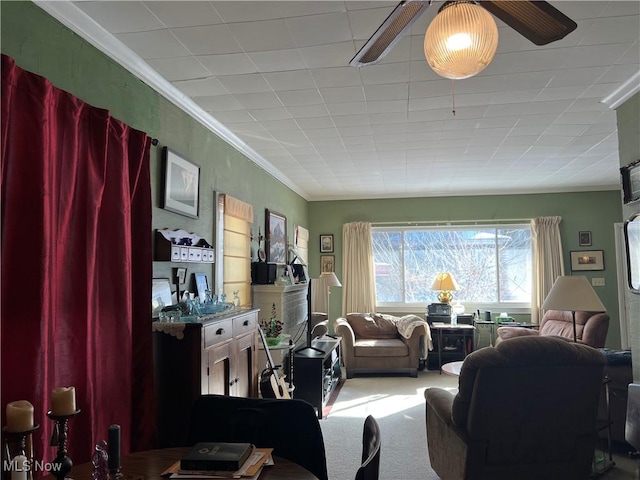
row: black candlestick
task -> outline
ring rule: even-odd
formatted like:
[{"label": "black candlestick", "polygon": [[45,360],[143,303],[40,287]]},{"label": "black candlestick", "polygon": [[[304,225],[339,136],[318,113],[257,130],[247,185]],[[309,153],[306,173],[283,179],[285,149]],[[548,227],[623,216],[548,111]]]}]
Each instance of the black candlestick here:
[{"label": "black candlestick", "polygon": [[67,455],[68,419],[80,413],[79,409],[73,413],[68,415],[54,415],[51,411],[47,412],[47,416],[56,422],[50,444],[58,447],[56,458],[51,462],[52,466],[51,474],[58,480],[64,480],[66,476],[71,470],[73,466],[73,462]]},{"label": "black candlestick", "polygon": [[[6,453],[8,457],[6,461],[12,462],[17,455],[21,455],[26,457],[30,465],[32,464],[33,458],[32,459],[33,451],[29,452],[29,456],[26,455],[26,439],[35,431],[40,427],[36,423],[31,429],[19,432],[10,431],[7,427],[3,427],[2,431],[5,437],[11,440],[6,442],[7,448]],[[9,450],[9,444],[15,444],[17,451],[13,456]],[[28,478],[32,478],[32,470],[29,468]],[[19,468],[23,468],[23,466],[19,466]],[[12,469],[15,468],[12,464]]]},{"label": "black candlestick", "polygon": [[109,426],[108,433],[108,464],[109,474],[111,478],[115,478],[119,476],[120,470],[120,460],[121,430],[120,425],[114,424]]}]

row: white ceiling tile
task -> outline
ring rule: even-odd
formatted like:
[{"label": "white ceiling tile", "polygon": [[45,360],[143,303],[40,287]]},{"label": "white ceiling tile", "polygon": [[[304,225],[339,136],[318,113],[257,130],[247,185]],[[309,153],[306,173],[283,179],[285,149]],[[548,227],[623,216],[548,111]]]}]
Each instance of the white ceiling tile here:
[{"label": "white ceiling tile", "polygon": [[233,54],[201,55],[196,58],[214,75],[222,76],[247,74],[256,73],[258,70],[246,54],[242,53],[237,53]]},{"label": "white ceiling tile", "polygon": [[271,90],[269,85],[261,74],[256,73],[257,74],[230,75],[218,77],[221,83],[232,93],[236,94],[255,93],[270,92]]},{"label": "white ceiling tile", "polygon": [[226,22],[232,23],[241,22],[253,22],[261,20],[278,19],[281,15],[280,5],[284,2],[250,1],[237,2],[233,1],[225,1],[223,2],[212,2],[214,7],[220,16]]},{"label": "white ceiling tile", "polygon": [[[403,112],[407,112],[407,102],[403,100],[399,100],[397,101],[371,101],[367,103],[368,107],[368,111],[370,114],[393,113]],[[406,115],[403,115],[403,119],[406,120]]]},{"label": "white ceiling tile", "polygon": [[629,47],[625,44],[607,44],[603,45],[593,45],[576,47],[571,51],[571,55],[567,57],[563,65],[564,69],[568,67],[573,68],[610,65],[616,61]]},{"label": "white ceiling tile", "polygon": [[287,109],[283,107],[278,108],[272,108],[256,110],[249,110],[249,112],[256,120],[261,122],[264,121],[280,120],[285,119],[290,119],[291,115]]},{"label": "white ceiling tile", "polygon": [[321,88],[320,93],[324,102],[328,104],[350,102],[362,102],[365,100],[363,88],[360,86],[355,86],[353,87],[339,87]]},{"label": "white ceiling tile", "polygon": [[361,85],[360,70],[349,66],[338,66],[338,67],[319,69],[311,69],[310,72],[319,88],[348,86]]},{"label": "white ceiling tile", "polygon": [[295,46],[304,47],[319,45],[323,45],[328,43],[343,42],[352,40],[348,17],[345,13],[328,13],[297,17],[287,19],[286,22],[294,37],[298,39]]},{"label": "white ceiling tile", "polygon": [[280,99],[283,105],[290,107],[296,107],[314,105],[322,104],[323,102],[320,94],[317,89],[309,89],[307,90],[297,90],[277,92],[277,95]]},{"label": "white ceiling tile", "polygon": [[91,17],[110,33],[141,32],[165,28],[163,24],[146,8],[142,2],[134,1],[120,2],[122,1],[95,1],[91,2],[76,2],[75,6],[82,10]]},{"label": "white ceiling tile", "polygon": [[274,20],[269,20],[241,23],[234,23],[228,24],[229,29],[236,40],[245,52],[253,52],[286,49],[291,49],[296,47],[295,41],[287,25],[285,20],[279,19]]},{"label": "white ceiling tile", "polygon": [[287,107],[292,116],[297,119],[304,118],[312,118],[330,116],[325,104],[319,104],[321,105],[299,106],[300,107],[294,106]]},{"label": "white ceiling tile", "polygon": [[279,99],[274,93],[268,92],[263,92],[261,93],[253,93],[237,94],[236,97],[239,102],[248,110],[255,109],[260,109],[280,107],[283,106]]},{"label": "white ceiling tile", "polygon": [[155,30],[145,32],[127,33],[117,34],[116,37],[140,56],[144,59],[177,57],[190,55],[190,53],[174,35],[168,30]]},{"label": "white ceiling tile", "polygon": [[230,93],[217,78],[210,78],[191,80],[185,80],[172,82],[174,86],[189,96],[193,97],[198,96],[204,96],[221,95]]},{"label": "white ceiling tile", "polygon": [[150,10],[162,23],[168,27],[176,27],[206,25],[211,25],[223,23],[222,19],[216,12],[210,2],[198,1],[186,1],[151,1],[143,2],[146,8]]},{"label": "white ceiling tile", "polygon": [[311,88],[315,88],[315,84],[309,70],[296,70],[298,71],[272,72],[264,73],[263,76],[274,91],[295,90],[302,90]]},{"label": "white ceiling tile", "polygon": [[229,111],[240,110],[244,108],[242,104],[232,95],[219,95],[215,96],[196,96],[192,99],[205,110],[208,111],[219,111],[224,112]]},{"label": "white ceiling tile", "polygon": [[262,52],[253,52],[248,54],[248,56],[253,62],[259,71],[264,73],[271,72],[280,72],[300,70],[305,68],[304,62],[297,49],[286,49],[285,50]]},{"label": "white ceiling tile", "polygon": [[401,83],[405,83],[409,82],[409,65],[405,63],[398,64],[381,64],[369,66],[361,69],[362,82],[366,85],[384,84]]},{"label": "white ceiling tile", "polygon": [[[215,111],[215,118],[222,123],[226,125],[237,123],[245,123],[255,121],[255,120],[250,114],[247,110],[238,110],[236,111]],[[212,113],[211,111],[208,112]]]},{"label": "white ceiling tile", "polygon": [[580,41],[580,46],[590,46],[604,44],[622,43],[637,40],[637,33],[640,28],[640,23],[637,16],[625,15],[612,17],[602,18],[593,21],[589,27],[585,30],[585,34]]},{"label": "white ceiling tile", "polygon": [[300,118],[296,120],[301,129],[305,130],[310,129],[325,128],[334,127],[333,123],[329,115],[324,117]]},{"label": "white ceiling tile", "polygon": [[279,8],[280,16],[286,18],[327,13],[336,12],[345,12],[346,8],[343,2],[319,0],[310,0],[299,2],[286,0],[281,2],[277,2],[280,6]]},{"label": "white ceiling tile", "polygon": [[349,60],[355,53],[353,46],[351,42],[342,42],[340,43],[298,48],[304,60],[306,66],[310,69],[341,67],[345,66]]},{"label": "white ceiling tile", "polygon": [[193,57],[178,57],[169,59],[151,59],[146,62],[155,69],[169,81],[188,80],[207,77],[211,74],[204,66]]},{"label": "white ceiling tile", "polygon": [[326,105],[327,109],[331,115],[342,116],[350,116],[356,114],[364,114],[368,112],[367,105],[364,101],[359,102],[355,102],[339,103],[330,104]]},{"label": "white ceiling tile", "polygon": [[185,46],[193,55],[206,55],[236,53],[241,53],[242,50],[231,34],[227,25],[209,25],[204,26],[173,28],[171,31]]}]

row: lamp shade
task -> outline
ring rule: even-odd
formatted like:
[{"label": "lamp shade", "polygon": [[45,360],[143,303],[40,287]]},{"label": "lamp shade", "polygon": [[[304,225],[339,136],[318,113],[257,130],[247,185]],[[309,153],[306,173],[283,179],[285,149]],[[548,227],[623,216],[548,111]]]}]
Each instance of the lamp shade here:
[{"label": "lamp shade", "polygon": [[453,291],[458,289],[458,286],[454,278],[450,273],[446,272],[442,272],[437,274],[431,288],[432,290],[445,291]]},{"label": "lamp shade", "polygon": [[471,2],[446,2],[442,7],[426,31],[424,43],[424,52],[428,64],[438,75],[451,79],[464,79],[475,75],[487,67],[493,58],[497,49],[498,41],[498,29],[490,13],[482,7]]},{"label": "lamp shade", "polygon": [[342,286],[340,282],[334,272],[325,272],[321,273],[321,279],[324,281],[324,285],[328,287],[335,286]]},{"label": "lamp shade", "polygon": [[576,311],[603,312],[607,310],[585,276],[561,276],[556,279],[542,306],[543,310]]}]

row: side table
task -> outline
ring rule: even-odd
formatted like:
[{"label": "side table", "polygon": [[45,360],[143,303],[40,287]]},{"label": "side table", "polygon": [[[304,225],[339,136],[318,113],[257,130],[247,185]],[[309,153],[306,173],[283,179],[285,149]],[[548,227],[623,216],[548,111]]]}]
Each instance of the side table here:
[{"label": "side table", "polygon": [[434,322],[430,327],[432,332],[436,333],[434,340],[434,350],[427,355],[433,359],[437,356],[437,366],[439,370],[444,363],[462,360],[474,349],[474,338],[475,328],[473,325],[459,324],[455,325],[449,324],[440,324]]}]

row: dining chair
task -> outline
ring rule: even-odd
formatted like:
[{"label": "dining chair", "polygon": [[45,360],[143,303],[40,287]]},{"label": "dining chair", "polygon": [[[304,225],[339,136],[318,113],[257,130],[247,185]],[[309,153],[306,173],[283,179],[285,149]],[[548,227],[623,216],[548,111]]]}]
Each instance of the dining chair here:
[{"label": "dining chair", "polygon": [[191,408],[188,440],[190,445],[200,442],[250,442],[258,447],[273,448],[273,455],[289,460],[305,468],[320,480],[328,480],[324,439],[314,407],[306,401],[298,399],[272,399],[237,397],[218,395],[202,395]]},{"label": "dining chair", "polygon": [[369,415],[365,420],[363,431],[363,437],[362,462],[356,474],[356,480],[378,480],[379,476],[380,451],[381,445],[381,437],[379,425],[373,416]]}]

